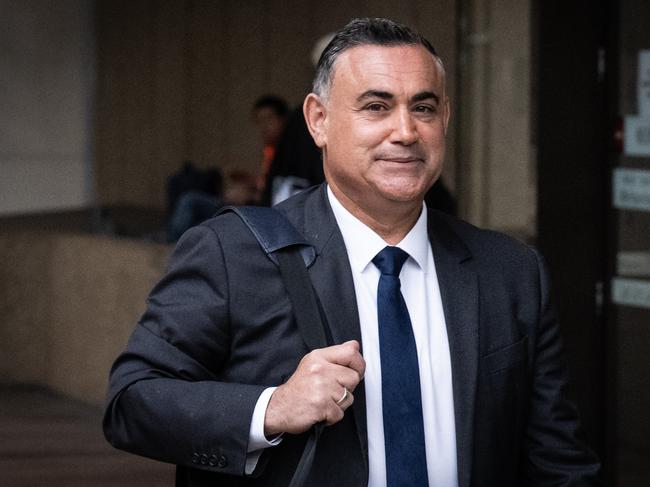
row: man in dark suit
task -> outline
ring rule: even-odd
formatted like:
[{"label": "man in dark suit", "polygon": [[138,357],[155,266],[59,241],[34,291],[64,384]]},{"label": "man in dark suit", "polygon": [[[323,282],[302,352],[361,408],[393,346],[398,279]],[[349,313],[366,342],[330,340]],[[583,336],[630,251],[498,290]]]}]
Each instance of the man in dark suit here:
[{"label": "man in dark suit", "polygon": [[229,212],[187,232],[174,251],[167,274],[151,293],[146,310],[126,349],[113,367],[104,424],[107,439],[119,448],[179,465],[178,485],[288,485],[305,442],[305,434],[315,423],[326,422],[307,484],[311,486],[587,486],[596,485],[597,460],[576,438],[577,414],[564,395],[566,380],[558,331],[549,302],[549,287],[543,262],[535,251],[505,236],[481,230],[423,206],[423,196],[441,173],[449,115],[443,64],[429,43],[405,26],[383,19],[355,19],[336,35],[321,57],[312,93],[304,101],[305,118],[316,143],[322,150],[327,184],[301,193],[278,207],[313,246],[316,256],[308,271],[333,345],[310,351],[297,328],[279,272],[242,221]]}]

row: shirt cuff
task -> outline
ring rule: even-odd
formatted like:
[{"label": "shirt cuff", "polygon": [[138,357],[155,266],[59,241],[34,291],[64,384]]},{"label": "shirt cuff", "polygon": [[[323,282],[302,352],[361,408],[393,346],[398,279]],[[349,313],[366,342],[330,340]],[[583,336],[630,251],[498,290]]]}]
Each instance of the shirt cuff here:
[{"label": "shirt cuff", "polygon": [[258,399],[254,410],[251,422],[245,469],[245,473],[248,475],[252,474],[264,449],[278,445],[282,440],[281,434],[275,436],[269,440],[264,433],[264,423],[266,411],[271,397],[277,387],[271,387],[264,390]]}]

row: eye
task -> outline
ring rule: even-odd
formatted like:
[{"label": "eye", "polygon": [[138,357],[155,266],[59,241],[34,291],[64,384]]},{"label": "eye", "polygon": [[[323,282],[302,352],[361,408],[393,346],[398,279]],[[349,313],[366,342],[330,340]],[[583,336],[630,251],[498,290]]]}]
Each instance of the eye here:
[{"label": "eye", "polygon": [[427,114],[431,114],[435,113],[436,110],[434,106],[426,104],[422,104],[420,105],[416,105],[413,110],[417,113]]},{"label": "eye", "polygon": [[386,106],[380,103],[371,103],[367,105],[366,105],[365,109],[371,111],[375,111],[375,112],[387,110]]}]

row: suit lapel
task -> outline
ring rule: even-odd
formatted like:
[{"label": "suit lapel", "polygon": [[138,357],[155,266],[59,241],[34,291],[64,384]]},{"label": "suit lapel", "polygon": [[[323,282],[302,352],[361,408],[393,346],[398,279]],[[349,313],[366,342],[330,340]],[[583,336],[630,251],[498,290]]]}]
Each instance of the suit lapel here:
[{"label": "suit lapel", "polygon": [[[315,246],[317,256],[313,264],[309,269],[309,274],[318,297],[335,344],[339,344],[351,340],[356,340],[361,344],[361,335],[358,310],[352,274],[344,242],[327,199],[326,187],[324,184],[320,190],[313,194],[306,200],[304,210],[304,219],[302,230],[306,238]],[[361,386],[355,390],[353,411],[355,422],[363,456],[367,470],[368,456],[365,392]]]},{"label": "suit lapel", "polygon": [[478,322],[479,318],[478,283],[477,277],[471,265],[471,255],[463,242],[434,211],[430,211],[429,224],[429,233],[443,305],[450,349],[451,360],[457,447],[458,475],[459,487],[468,487],[470,483],[473,457],[474,412],[478,367]]}]

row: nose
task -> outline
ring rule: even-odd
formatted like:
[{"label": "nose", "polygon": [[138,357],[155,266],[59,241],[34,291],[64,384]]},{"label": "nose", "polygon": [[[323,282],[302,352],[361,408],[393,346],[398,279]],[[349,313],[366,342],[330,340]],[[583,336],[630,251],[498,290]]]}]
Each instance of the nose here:
[{"label": "nose", "polygon": [[410,145],[414,143],[418,140],[418,134],[416,125],[411,113],[407,107],[400,107],[399,109],[395,110],[393,118],[393,129],[391,133],[391,142],[406,145]]}]

